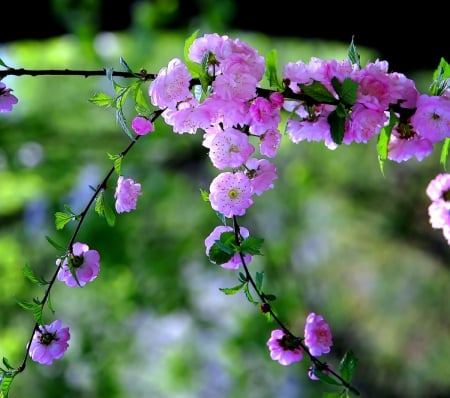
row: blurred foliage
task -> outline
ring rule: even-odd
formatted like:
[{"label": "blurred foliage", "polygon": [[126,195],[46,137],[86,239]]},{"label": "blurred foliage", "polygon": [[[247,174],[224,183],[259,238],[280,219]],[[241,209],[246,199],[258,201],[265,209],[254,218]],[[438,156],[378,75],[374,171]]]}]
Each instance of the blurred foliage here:
[{"label": "blurred foliage", "polygon": [[[100,277],[83,288],[70,289],[58,282],[51,293],[56,314],[45,313],[46,320],[60,319],[71,328],[70,348],[63,359],[48,367],[29,361],[25,372],[15,380],[9,397],[181,397],[318,397],[327,387],[307,379],[307,361],[286,368],[271,360],[265,344],[273,327],[243,295],[225,296],[218,288],[236,285],[237,273],[210,264],[205,256],[204,239],[220,221],[201,199],[200,189],[207,189],[216,172],[210,164],[200,135],[176,135],[159,121],[155,132],[143,138],[124,161],[122,172],[143,184],[136,211],[119,215],[113,228],[91,211],[78,239],[101,253]],[[359,359],[355,383],[364,396],[436,398],[450,395],[450,367],[449,248],[440,233],[428,224],[426,185],[440,170],[438,151],[424,161],[385,165],[385,177],[379,170],[375,143],[340,147],[332,152],[319,143],[293,144],[285,139],[276,162],[279,176],[273,189],[258,198],[241,223],[257,236],[264,238],[263,257],[256,257],[249,268],[266,273],[266,290],[278,296],[275,306],[282,319],[301,335],[307,313],[320,312],[332,325],[334,344],[329,360],[336,368],[345,350],[352,349]],[[1,115],[0,133],[0,270],[2,274],[0,336],[0,355],[19,365],[33,325],[32,316],[19,308],[14,298],[26,300],[44,293],[23,278],[22,269],[26,263],[45,278],[53,274],[57,252],[45,241],[46,234],[65,246],[74,228],[70,223],[62,232],[54,228],[54,213],[68,203],[75,210],[82,210],[96,186],[112,165],[106,153],[119,153],[129,143],[110,109],[101,109],[87,102],[98,90],[114,95],[107,77],[25,77],[4,79],[20,100],[12,113]],[[173,57],[182,58],[184,41],[191,31],[161,31],[157,25],[160,16],[169,20],[178,1],[136,2],[135,22],[128,32],[99,32],[73,29],[76,34],[47,40],[12,43],[0,49],[0,57],[10,66],[27,68],[120,69],[119,56],[133,68],[155,73]],[[281,64],[311,57],[345,59],[348,44],[271,38],[256,32],[221,32],[220,24],[215,31],[249,42],[264,56],[275,47]],[[221,9],[211,7],[202,29],[220,22]],[[369,49],[359,48],[363,63],[377,56]],[[109,195],[111,202],[115,180],[111,181]]]}]

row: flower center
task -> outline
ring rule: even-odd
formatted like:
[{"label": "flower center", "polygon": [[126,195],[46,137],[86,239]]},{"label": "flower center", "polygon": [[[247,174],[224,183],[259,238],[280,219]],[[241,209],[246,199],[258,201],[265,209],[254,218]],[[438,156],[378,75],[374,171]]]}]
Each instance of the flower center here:
[{"label": "flower center", "polygon": [[56,333],[51,333],[46,331],[40,335],[40,343],[44,345],[49,345],[53,342],[52,341],[56,340]]},{"label": "flower center", "polygon": [[233,188],[234,189],[229,190],[228,195],[230,199],[236,199],[239,195],[239,191],[237,189]]}]

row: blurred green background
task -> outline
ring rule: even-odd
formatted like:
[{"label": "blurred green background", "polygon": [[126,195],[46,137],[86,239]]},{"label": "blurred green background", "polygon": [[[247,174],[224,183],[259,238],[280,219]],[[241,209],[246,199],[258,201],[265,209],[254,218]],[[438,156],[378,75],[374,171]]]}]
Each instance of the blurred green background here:
[{"label": "blurred green background", "polygon": [[[123,163],[123,173],[141,183],[143,190],[136,211],[119,215],[113,228],[91,211],[78,239],[101,253],[101,271],[98,279],[82,288],[71,289],[58,282],[50,295],[56,314],[45,313],[46,322],[58,318],[71,328],[70,347],[63,359],[48,367],[29,361],[26,370],[13,382],[10,398],[80,398],[153,397],[158,398],[317,397],[332,388],[307,379],[307,360],[286,368],[271,360],[265,344],[273,327],[243,295],[225,296],[218,288],[237,285],[237,273],[209,264],[204,252],[204,239],[219,222],[200,194],[217,173],[211,166],[200,135],[175,135],[159,121],[155,132],[141,139]],[[437,398],[450,396],[450,367],[449,248],[441,233],[428,225],[426,185],[441,169],[438,152],[421,162],[386,163],[384,177],[379,169],[375,144],[343,146],[332,152],[321,143],[293,144],[284,138],[276,163],[278,172],[275,188],[257,199],[240,223],[265,240],[262,255],[251,262],[251,271],[264,271],[266,290],[277,296],[276,307],[281,319],[301,335],[306,315],[312,311],[323,315],[331,325],[335,341],[330,355],[322,358],[336,367],[345,350],[352,349],[359,360],[354,383],[364,397],[388,397]],[[30,284],[21,274],[25,264],[47,279],[53,274],[57,254],[45,239],[47,235],[65,246],[74,228],[70,223],[63,231],[55,231],[54,214],[68,204],[76,211],[84,208],[94,187],[111,167],[106,153],[119,153],[130,142],[115,120],[114,110],[96,107],[87,100],[99,91],[114,94],[106,77],[22,76],[3,79],[20,101],[11,113],[0,115],[0,300],[0,354],[16,366],[21,363],[34,322],[31,314],[19,308],[14,299],[27,300],[42,296],[43,290]],[[7,65],[32,69],[100,69],[107,66],[120,70],[119,57],[123,57],[132,69],[156,73],[174,57],[183,58],[184,40],[197,28],[201,34],[215,32],[246,41],[264,56],[273,48],[278,51],[280,69],[287,61],[307,60],[311,57],[345,59],[349,43],[273,36],[258,31],[236,30],[230,23],[234,1],[207,6],[178,30],[169,23],[179,16],[180,2],[136,2],[129,27],[118,31],[99,31],[94,23],[101,10],[93,0],[78,7],[68,2],[52,2],[55,13],[70,33],[52,38],[13,41],[0,45],[0,57]],[[433,69],[412,71],[409,75],[424,93],[432,78]],[[364,62],[380,56],[373,48],[358,47]]]}]

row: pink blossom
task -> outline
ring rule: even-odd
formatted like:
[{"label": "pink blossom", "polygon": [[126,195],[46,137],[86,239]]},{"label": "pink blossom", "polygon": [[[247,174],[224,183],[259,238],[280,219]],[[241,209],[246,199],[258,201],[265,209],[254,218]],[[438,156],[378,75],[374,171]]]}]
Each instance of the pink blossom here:
[{"label": "pink blossom", "polygon": [[277,129],[279,124],[281,120],[280,112],[280,108],[275,107],[270,101],[262,97],[258,97],[250,104],[249,112],[251,117],[248,123],[249,125],[249,129],[251,133],[259,136],[263,134],[270,129]]},{"label": "pink blossom", "polygon": [[13,111],[12,110],[13,106],[14,105],[18,103],[18,99],[12,94],[10,93],[14,90],[5,87],[7,86],[2,82],[0,82],[0,113]]},{"label": "pink blossom", "polygon": [[195,134],[199,128],[201,129],[205,129],[209,127],[211,123],[211,117],[209,109],[201,104],[196,99],[190,99],[192,100],[182,102],[178,104],[177,109],[166,109],[162,114],[163,119],[168,125],[173,127],[173,132],[180,134],[188,133],[189,134]]},{"label": "pink blossom", "polygon": [[416,103],[417,108],[414,114],[410,119],[411,124],[415,131],[425,138],[431,141],[432,143],[440,141],[450,136],[450,100],[442,96],[436,96],[420,95]]},{"label": "pink blossom", "polygon": [[249,117],[248,110],[249,106],[246,102],[235,99],[226,100],[213,93],[213,94],[206,98],[202,104],[208,111],[211,124],[222,124],[223,129],[234,126],[246,124]]},{"label": "pink blossom", "polygon": [[383,126],[387,120],[387,117],[384,111],[377,109],[368,108],[360,104],[355,104],[352,109],[351,118],[346,120],[344,137],[342,142],[349,145],[353,142],[360,143],[367,143]]},{"label": "pink blossom", "polygon": [[429,183],[426,189],[426,193],[432,201],[439,201],[441,200],[450,201],[450,173],[440,173],[433,179]]},{"label": "pink blossom", "polygon": [[292,364],[290,363],[301,361],[303,357],[303,350],[299,343],[298,339],[294,337],[289,335],[280,329],[276,329],[271,332],[271,336],[266,344],[269,348],[271,359],[278,361],[282,365],[286,366]]},{"label": "pink blossom", "polygon": [[405,137],[394,128],[391,133],[390,140],[388,147],[388,159],[398,162],[406,161],[414,157],[416,157],[418,161],[421,161],[432,153],[433,149],[433,145],[431,141],[417,134],[413,134],[411,137],[405,136]]},{"label": "pink blossom", "polygon": [[278,129],[268,129],[264,134],[260,136],[260,141],[259,150],[260,154],[271,158],[275,157],[280,146],[282,136]]},{"label": "pink blossom", "polygon": [[[220,237],[223,232],[232,232],[233,228],[229,226],[226,226],[217,226],[210,234],[205,240],[206,254],[209,258],[209,253],[211,248],[214,244],[216,240],[220,240]],[[238,269],[242,265],[242,261],[239,253],[235,253],[231,259],[227,262],[219,265],[226,269]],[[239,232],[243,240],[249,236],[249,232],[247,228],[241,226]],[[247,265],[251,262],[252,258],[251,254],[245,253],[244,258],[245,264]]]},{"label": "pink blossom", "polygon": [[149,94],[153,105],[162,109],[167,107],[173,109],[175,109],[178,103],[193,98],[193,97],[190,91],[190,81],[192,77],[188,70],[186,65],[182,63],[179,59],[175,58],[170,61],[167,67],[161,68],[155,80],[152,81],[149,87]]},{"label": "pink blossom", "polygon": [[439,229],[447,227],[450,228],[450,201],[444,201],[440,200],[438,201],[434,201],[429,205],[428,209],[429,221],[431,226],[436,229]]},{"label": "pink blossom", "polygon": [[[69,287],[83,286],[87,283],[92,281],[97,277],[100,270],[100,258],[99,253],[95,250],[90,250],[87,244],[77,242],[72,245],[72,251],[69,255],[65,257],[63,262],[61,264],[61,259],[57,259],[56,265],[60,267],[57,276],[58,280],[62,281]],[[71,267],[76,276],[76,280],[72,272]]]},{"label": "pink blossom", "polygon": [[241,216],[245,214],[247,208],[253,204],[252,193],[252,185],[248,177],[242,172],[223,172],[214,178],[210,185],[210,190],[209,199],[212,208],[228,218],[235,216]]},{"label": "pink blossom", "polygon": [[137,115],[132,121],[131,126],[137,135],[145,135],[149,133],[154,131],[154,127],[152,122],[147,118],[145,116]]},{"label": "pink blossom", "polygon": [[214,166],[221,170],[228,167],[233,168],[237,168],[243,165],[252,154],[254,151],[253,145],[249,143],[248,136],[242,132],[234,128],[228,128],[223,131],[215,134],[210,144],[209,156]]},{"label": "pink blossom", "polygon": [[70,339],[70,332],[68,327],[62,327],[62,323],[60,320],[56,320],[48,325],[39,325],[34,334],[30,345],[29,354],[33,361],[46,365],[52,365],[53,360],[62,358],[69,346],[68,342]]},{"label": "pink blossom", "polygon": [[304,332],[305,344],[309,349],[311,355],[315,356],[319,356],[330,352],[330,348],[332,345],[332,337],[331,330],[328,324],[321,315],[317,315],[314,313],[310,313],[307,318]]},{"label": "pink blossom", "polygon": [[118,179],[114,197],[116,199],[115,206],[117,213],[129,212],[132,210],[136,209],[136,207],[138,196],[142,194],[141,189],[141,184],[135,183],[133,179],[129,178],[125,178],[124,176],[119,176]]},{"label": "pink blossom", "polygon": [[259,196],[264,192],[269,189],[273,188],[273,181],[278,178],[275,165],[266,159],[262,159],[250,158],[246,164],[246,168],[248,169],[247,174],[249,177],[252,185],[252,189],[255,194]]}]

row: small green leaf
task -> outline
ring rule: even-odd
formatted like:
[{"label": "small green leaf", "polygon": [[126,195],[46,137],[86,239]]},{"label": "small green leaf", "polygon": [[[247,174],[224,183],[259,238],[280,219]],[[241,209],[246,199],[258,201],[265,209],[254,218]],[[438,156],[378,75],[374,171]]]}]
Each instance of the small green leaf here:
[{"label": "small green leaf", "polygon": [[355,371],[357,362],[357,359],[354,354],[351,350],[350,350],[345,353],[345,354],[343,358],[340,363],[339,367],[342,378],[348,383],[350,383]]},{"label": "small green leaf", "polygon": [[5,357],[4,358],[3,356],[2,361],[5,367],[9,370],[11,370],[15,368],[10,364],[9,360]]},{"label": "small green leaf", "polygon": [[24,267],[23,272],[24,276],[30,281],[34,284],[41,285],[39,286],[44,286],[49,284],[49,282],[42,278],[35,275],[34,271],[32,270],[28,264],[27,263]]},{"label": "small green leaf", "polygon": [[264,272],[256,272],[255,278],[255,282],[258,292],[262,292],[263,283],[264,277]]},{"label": "small green leaf", "polygon": [[446,169],[446,163],[448,156],[450,144],[450,138],[445,138],[441,152],[440,161],[440,162],[443,167],[445,171]]},{"label": "small green leaf", "polygon": [[11,386],[11,384],[14,378],[14,376],[10,375],[4,375],[2,379],[1,378],[1,383],[0,398],[8,398],[9,391]]},{"label": "small green leaf", "polygon": [[57,230],[63,229],[66,224],[75,219],[75,216],[71,214],[69,214],[62,212],[56,212],[55,215],[55,225]]},{"label": "small green leaf", "polygon": [[46,240],[56,249],[59,251],[65,251],[65,247],[58,243],[48,236],[46,236]]},{"label": "small green leaf", "polygon": [[245,254],[247,253],[253,255],[261,255],[261,253],[260,249],[264,241],[264,239],[250,236],[242,241],[240,247],[240,251]]},{"label": "small green leaf", "polygon": [[278,60],[277,51],[273,48],[267,55],[265,59],[266,65],[266,69],[265,76],[269,83],[269,88],[275,88],[280,90],[284,89],[278,78],[277,69],[277,64]]},{"label": "small green leaf", "polygon": [[123,68],[124,68],[126,72],[133,73],[131,69],[126,62],[121,56],[119,60],[119,61]]},{"label": "small green leaf", "polygon": [[353,36],[351,42],[347,51],[347,55],[349,60],[352,64],[352,65],[356,65],[359,69],[361,67],[360,60],[360,56],[358,52],[354,43],[354,38]]},{"label": "small green leaf", "polygon": [[341,144],[344,136],[345,128],[345,118],[343,117],[338,116],[336,109],[329,114],[327,119],[330,125],[331,135],[334,142],[339,145]]},{"label": "small green leaf", "polygon": [[114,107],[114,99],[108,95],[100,92],[101,93],[97,93],[92,97],[88,100],[90,102],[101,107]]},{"label": "small green leaf", "polygon": [[[356,101],[357,96],[357,92],[359,85],[358,83],[349,78],[345,78],[342,84],[338,93],[339,97],[340,100],[350,107],[353,106]],[[335,79],[337,80],[338,79],[334,78],[331,80]]]},{"label": "small green leaf", "polygon": [[9,68],[8,65],[7,66],[1,58],[0,61],[0,65],[6,68]]},{"label": "small green leaf", "polygon": [[304,93],[316,101],[320,103],[335,104],[337,103],[337,99],[335,97],[323,84],[318,81],[313,81],[313,83],[308,85],[303,84],[299,84],[299,87],[302,91]]},{"label": "small green leaf", "polygon": [[116,215],[115,214],[109,205],[105,202],[104,201],[103,209],[103,213],[106,219],[108,225],[112,227],[112,226],[116,225],[115,224]]},{"label": "small green leaf", "polygon": [[227,295],[231,295],[235,294],[240,291],[244,287],[246,283],[242,283],[240,284],[230,288],[220,288],[218,289]]},{"label": "small green leaf", "polygon": [[121,171],[121,166],[123,157],[119,154],[120,155],[113,154],[115,155],[107,153],[108,157],[108,158],[113,161],[114,169],[117,174],[120,175]]},{"label": "small green leaf", "polygon": [[201,189],[200,188],[200,193],[202,198],[204,202],[209,203],[209,192],[205,190]]},{"label": "small green leaf", "polygon": [[268,301],[274,301],[278,298],[275,295],[271,294],[264,294],[264,298]]},{"label": "small green leaf", "polygon": [[393,110],[391,108],[390,113],[390,119],[388,125],[381,128],[377,141],[377,149],[379,160],[379,164],[382,174],[384,174],[384,162],[387,158],[388,154],[388,147],[390,140],[391,133],[398,120]]},{"label": "small green leaf", "polygon": [[19,300],[16,300],[20,307],[24,309],[32,312],[35,320],[38,324],[42,324],[42,305],[35,302],[32,303]]},{"label": "small green leaf", "polygon": [[323,382],[333,385],[340,386],[342,385],[341,382],[340,382],[333,377],[329,375],[324,373],[317,369],[314,369],[313,374]]},{"label": "small green leaf", "polygon": [[244,287],[244,292],[248,301],[256,305],[257,303],[258,305],[258,301],[256,301],[252,296],[250,290],[248,282]]}]

